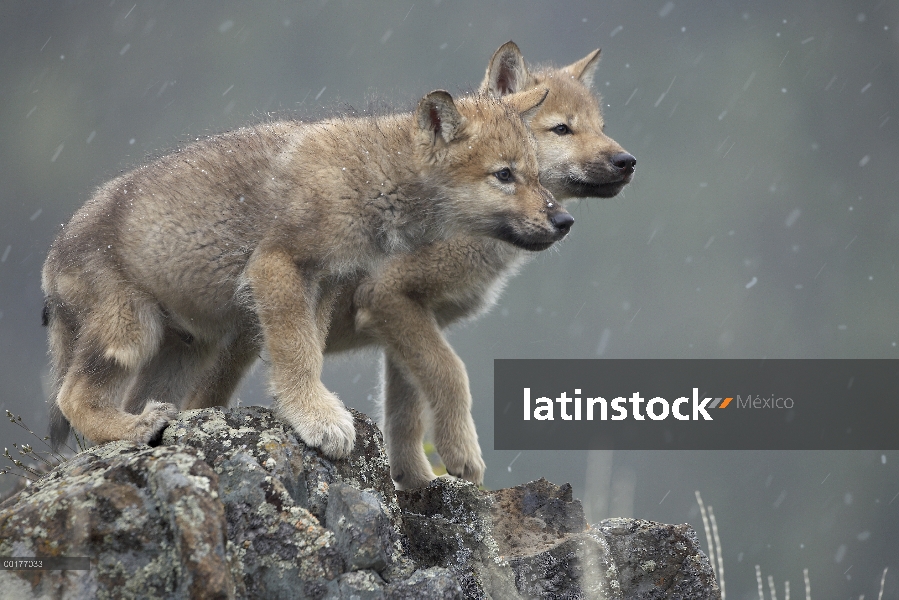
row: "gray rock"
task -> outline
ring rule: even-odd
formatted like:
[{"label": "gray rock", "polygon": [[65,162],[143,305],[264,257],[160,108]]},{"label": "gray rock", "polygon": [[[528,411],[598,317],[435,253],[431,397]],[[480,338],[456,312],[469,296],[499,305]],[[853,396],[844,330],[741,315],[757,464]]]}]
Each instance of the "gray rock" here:
[{"label": "gray rock", "polygon": [[636,600],[663,598],[720,599],[713,572],[691,528],[629,519],[609,519],[591,528],[569,485],[558,486],[544,480],[486,493],[470,483],[440,478],[421,490],[394,492],[379,431],[365,416],[354,412],[357,436],[354,454],[346,460],[332,461],[304,444],[265,407],[185,411],[163,432],[163,447],[152,448],[119,441],[84,451],[0,504],[0,556],[89,556],[91,571],[0,571],[0,598],[294,598],[389,599],[524,598]]},{"label": "gray rock", "polygon": [[91,571],[0,571],[0,589],[26,593],[20,597],[104,598],[143,597],[188,598],[231,598],[242,593],[241,583],[234,578],[235,561],[227,540],[227,525],[222,504],[218,498],[216,473],[189,448],[170,447],[150,448],[127,442],[115,442],[81,453],[0,506],[0,556],[91,556]]},{"label": "gray rock", "polygon": [[391,600],[457,600],[465,598],[459,583],[448,569],[437,567],[430,567],[416,572],[407,579],[390,585],[385,596]]},{"label": "gray rock", "polygon": [[337,548],[346,561],[347,567],[351,570],[372,569],[379,573],[385,570],[391,558],[394,542],[397,537],[388,516],[382,508],[378,498],[372,493],[359,490],[343,483],[335,482],[330,487],[325,524],[334,533]]},{"label": "gray rock", "polygon": [[354,416],[357,435],[353,453],[349,459],[336,461],[327,458],[316,448],[307,447],[295,434],[291,427],[276,418],[271,410],[264,407],[251,406],[229,409],[214,408],[182,412],[163,432],[162,443],[166,445],[183,445],[195,447],[211,465],[220,456],[229,456],[239,448],[250,455],[269,473],[280,480],[297,505],[304,507],[319,519],[323,519],[328,503],[328,488],[333,481],[340,481],[362,490],[369,490],[379,495],[393,519],[398,519],[399,511],[380,432],[372,421],[362,413],[349,409]]},{"label": "gray rock", "polygon": [[216,470],[219,474],[219,497],[223,503],[228,526],[228,537],[235,549],[236,556],[241,566],[243,583],[249,596],[263,598],[315,598],[321,596],[328,583],[344,571],[344,562],[335,546],[333,533],[325,529],[309,511],[295,504],[280,480],[268,474],[248,453],[239,450],[230,458],[216,457]]},{"label": "gray rock", "polygon": [[401,518],[380,431],[368,417],[352,409],[357,436],[352,455],[346,460],[329,460],[317,448],[309,447],[299,440],[290,426],[277,419],[271,409],[255,406],[227,409],[215,408],[182,412],[163,432],[162,443],[193,446],[218,472],[220,464],[241,452],[253,459],[269,475],[280,482],[296,506],[306,509],[320,522],[325,522],[331,486],[337,482],[368,493],[368,499],[376,498],[381,511],[390,522],[385,526],[391,534],[382,536],[383,541],[392,545],[383,549],[379,574],[388,581],[408,577],[416,566],[403,557],[400,539]]},{"label": "gray rock", "polygon": [[480,491],[474,484],[458,480],[439,478],[425,488],[398,492],[398,500],[403,511],[403,531],[407,539],[407,552],[413,560],[426,567],[440,566],[449,568],[458,578],[465,598],[491,598],[516,597],[513,575],[508,564],[501,556],[492,533],[493,523],[490,512],[492,502],[489,495]]},{"label": "gray rock", "polygon": [[670,525],[643,520],[617,518],[604,520],[590,531],[591,536],[605,541],[616,572],[614,580],[618,582],[622,598],[637,600],[662,599],[720,599],[720,590],[712,568],[705,554],[701,551],[695,531],[688,524]]},{"label": "gray rock", "polygon": [[343,600],[385,600],[384,582],[375,572],[362,570],[350,572],[343,575],[338,579],[331,582],[328,589],[328,597]]},{"label": "gray rock", "polygon": [[675,526],[631,519],[610,519],[593,528],[587,524],[580,501],[572,498],[570,485],[557,486],[542,479],[509,489],[481,493],[471,484],[439,480],[422,489],[397,494],[404,513],[404,527],[410,556],[423,565],[446,565],[459,580],[466,598],[515,598],[639,600],[655,598],[720,600],[720,592],[707,558],[701,551],[694,531],[687,525]]}]

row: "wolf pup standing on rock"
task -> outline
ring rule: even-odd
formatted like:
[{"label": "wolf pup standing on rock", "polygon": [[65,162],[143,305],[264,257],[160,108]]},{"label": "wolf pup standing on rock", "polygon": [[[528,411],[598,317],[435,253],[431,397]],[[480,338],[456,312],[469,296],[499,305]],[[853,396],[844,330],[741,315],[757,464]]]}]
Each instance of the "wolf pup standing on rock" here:
[{"label": "wolf pup standing on rock", "polygon": [[564,236],[574,220],[539,183],[535,149],[523,119],[531,118],[547,94],[546,89],[537,89],[499,100],[484,95],[455,101],[443,90],[424,96],[414,114],[335,119],[314,123],[283,121],[249,127],[196,142],[106,183],[64,226],[51,247],[43,270],[44,310],[57,393],[51,407],[51,436],[57,445],[67,436],[70,424],[96,443],[125,439],[141,443],[153,439],[179,408],[227,404],[237,382],[262,349],[267,352],[277,413],[295,429],[302,440],[334,458],[348,456],[355,442],[353,419],[340,400],[323,386],[319,377],[332,308],[342,281],[371,271],[386,258],[462,232],[493,237],[528,250],[545,249]]},{"label": "wolf pup standing on rock", "polygon": [[[471,412],[472,401],[465,366],[447,342],[441,329],[461,320],[477,316],[493,305],[507,280],[523,265],[529,253],[502,242],[463,233],[448,240],[435,242],[414,253],[397,256],[341,294],[327,342],[327,351],[339,351],[375,343],[384,347],[383,428],[392,478],[404,489],[424,486],[435,477],[422,447],[426,411],[431,412],[434,444],[448,472],[480,484],[485,469]],[[636,159],[604,133],[604,122],[598,97],[590,90],[601,51],[595,50],[582,59],[562,68],[545,68],[529,71],[518,47],[510,41],[499,48],[490,61],[481,90],[499,96],[545,87],[550,92],[529,123],[536,140],[541,182],[561,201],[590,197],[610,198],[618,194],[634,177]]]}]

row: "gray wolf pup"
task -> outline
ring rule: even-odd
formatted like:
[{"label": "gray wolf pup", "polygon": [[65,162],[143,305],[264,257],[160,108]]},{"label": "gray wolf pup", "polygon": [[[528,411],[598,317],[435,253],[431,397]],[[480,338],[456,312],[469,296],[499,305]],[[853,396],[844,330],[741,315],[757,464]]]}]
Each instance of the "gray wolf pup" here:
[{"label": "gray wolf pup", "polygon": [[537,88],[499,100],[485,94],[456,101],[445,91],[425,95],[414,113],[333,119],[311,123],[284,121],[261,124],[198,141],[108,182],[65,224],[52,245],[43,269],[44,311],[57,391],[51,407],[51,436],[57,444],[68,435],[69,423],[97,444],[121,438],[145,443],[155,437],[179,408],[225,405],[246,369],[263,350],[269,358],[271,386],[277,411],[305,441],[333,459],[348,456],[356,439],[352,419],[342,402],[319,381],[333,305],[345,281],[361,279],[388,258],[461,233],[494,237],[511,246],[540,251],[563,237],[574,220],[538,182],[538,168],[531,135],[522,119],[531,119],[548,92]]},{"label": "gray wolf pup", "polygon": [[[433,441],[449,473],[481,484],[485,467],[470,409],[472,401],[465,367],[441,331],[452,323],[477,316],[493,305],[509,277],[514,275],[530,254],[516,245],[463,233],[450,239],[435,242],[414,253],[396,256],[340,294],[327,342],[328,353],[374,344],[383,346],[383,428],[393,480],[404,489],[424,486],[435,477],[422,447],[426,413],[431,417]],[[518,47],[510,41],[498,49],[490,61],[481,90],[499,96],[544,87],[550,92],[529,123],[536,140],[541,182],[562,202],[585,197],[614,197],[632,180],[637,160],[603,132],[604,124],[599,100],[590,90],[600,53],[599,49],[563,68],[528,69]]]}]

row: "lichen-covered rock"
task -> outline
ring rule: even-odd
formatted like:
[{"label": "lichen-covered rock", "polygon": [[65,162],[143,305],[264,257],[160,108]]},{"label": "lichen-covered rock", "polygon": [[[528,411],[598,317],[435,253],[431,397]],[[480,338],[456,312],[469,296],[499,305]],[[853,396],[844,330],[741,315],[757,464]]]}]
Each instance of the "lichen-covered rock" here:
[{"label": "lichen-covered rock", "polygon": [[569,485],[558,486],[544,480],[488,493],[467,482],[442,478],[419,490],[394,492],[380,434],[369,419],[354,412],[357,437],[353,455],[345,460],[330,460],[306,445],[266,407],[185,411],[162,433],[163,446],[155,448],[118,441],[84,451],[0,505],[0,556],[89,556],[91,571],[0,571],[0,598],[205,598],[486,599],[497,600],[527,598],[621,600],[676,599],[716,600],[721,597],[710,566],[691,528],[627,519],[610,519],[590,528]]},{"label": "lichen-covered rock", "polygon": [[337,600],[385,600],[385,583],[377,574],[371,571],[353,571],[342,575],[339,579],[332,581],[328,589],[328,597]]},{"label": "lichen-covered rock", "polygon": [[475,485],[465,481],[445,478],[438,478],[423,488],[398,492],[398,497],[403,513],[409,553],[416,561],[425,566],[461,566],[471,562],[488,560],[498,554],[491,532],[489,496],[479,491]]},{"label": "lichen-covered rock", "polygon": [[241,566],[243,582],[248,596],[263,598],[315,598],[321,596],[328,583],[344,571],[344,563],[335,545],[334,534],[321,526],[318,520],[305,509],[296,505],[280,480],[268,474],[248,453],[238,450],[230,457],[218,456],[215,461],[215,469],[219,476],[219,496],[224,505],[229,537]]},{"label": "lichen-covered rock", "polygon": [[426,567],[448,567],[459,580],[465,598],[501,598],[514,588],[513,576],[508,564],[500,556],[492,531],[493,524],[490,514],[491,498],[470,482],[441,478],[433,481],[425,488],[398,492],[398,500],[403,511],[403,530],[407,540],[407,552],[413,560]]},{"label": "lichen-covered rock", "polygon": [[616,582],[608,577],[613,565],[601,540],[581,533],[563,537],[560,541],[533,554],[514,556],[508,558],[515,575],[515,586],[521,597],[567,600],[586,598],[617,600],[629,597],[619,595]]},{"label": "lichen-covered rock", "polygon": [[397,537],[389,519],[377,497],[373,494],[336,481],[330,486],[325,525],[333,532],[338,549],[350,570],[372,569],[379,573],[384,571],[391,559],[394,542]]},{"label": "lichen-covered rock", "polygon": [[502,555],[513,555],[532,554],[541,548],[548,548],[565,539],[567,534],[583,532],[588,528],[581,503],[573,498],[570,483],[559,486],[541,479],[524,485],[489,492],[488,496],[493,500],[490,507],[495,537]]},{"label": "lichen-covered rock", "polygon": [[[368,417],[352,409],[357,437],[351,457],[341,460],[328,459],[316,448],[308,446],[298,438],[292,428],[277,418],[271,410],[265,407],[252,406],[229,409],[214,408],[181,412],[163,432],[162,443],[192,446],[220,474],[220,466],[234,460],[236,456],[243,455],[280,485],[291,499],[278,502],[305,509],[320,523],[326,522],[331,485],[341,484],[366,493],[367,502],[378,504],[377,511],[390,522],[383,523],[377,568],[381,576],[389,581],[406,577],[414,571],[415,566],[403,557],[399,534],[401,518],[380,431]],[[344,566],[350,569],[371,567],[350,561]],[[347,550],[345,543],[339,550]]]},{"label": "lichen-covered rock", "polygon": [[408,579],[391,584],[386,591],[386,597],[390,600],[459,600],[465,597],[459,583],[449,570],[439,567],[432,567],[417,571]]},{"label": "lichen-covered rock", "polygon": [[173,447],[150,448],[127,442],[114,442],[80,454],[0,506],[0,556],[91,556],[91,571],[0,571],[0,590],[13,590],[37,597],[101,598],[146,597],[187,598],[230,598],[242,593],[241,584],[233,578],[234,563],[227,540],[227,525],[222,504],[218,499],[216,474],[192,449]]},{"label": "lichen-covered rock", "polygon": [[163,432],[162,443],[168,445],[187,445],[198,449],[203,457],[212,465],[218,456],[230,456],[235,450],[242,449],[255,459],[268,473],[278,478],[297,504],[307,509],[319,519],[323,519],[328,503],[328,488],[333,481],[340,481],[362,490],[369,490],[379,495],[393,519],[398,518],[399,511],[380,432],[372,421],[363,414],[351,409],[357,434],[353,452],[349,459],[337,460],[328,459],[316,448],[306,446],[296,435],[292,428],[277,418],[271,410],[264,407],[250,406],[230,409],[214,408],[181,412]]},{"label": "lichen-covered rock", "polygon": [[688,524],[670,525],[643,520],[615,518],[605,520],[591,530],[591,536],[604,540],[617,571],[615,579],[619,584],[622,598],[637,600],[663,599],[720,599],[720,590],[712,568],[705,554],[701,551],[695,531]]},{"label": "lichen-covered rock", "polygon": [[438,480],[423,489],[397,493],[402,509],[410,556],[424,565],[446,565],[459,580],[466,598],[520,598],[621,600],[667,598],[718,600],[721,595],[707,559],[700,549],[694,531],[687,525],[674,526],[630,519],[610,519],[593,528],[587,524],[580,501],[573,499],[570,485],[557,486],[543,479],[508,489],[484,493],[467,483]]}]

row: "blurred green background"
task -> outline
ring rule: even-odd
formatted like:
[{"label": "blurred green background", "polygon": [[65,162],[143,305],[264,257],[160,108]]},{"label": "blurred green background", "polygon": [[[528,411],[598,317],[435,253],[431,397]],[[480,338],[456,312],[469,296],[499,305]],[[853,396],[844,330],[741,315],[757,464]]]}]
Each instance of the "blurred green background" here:
[{"label": "blurred green background", "polygon": [[[409,0],[374,2],[99,1],[3,1],[0,5],[0,408],[9,408],[39,432],[46,430],[46,340],[40,325],[40,267],[57,228],[106,179],[190,139],[263,119],[270,113],[309,117],[376,103],[406,108],[435,87],[461,94],[478,85],[492,51],[512,38],[530,61],[568,64],[600,46],[604,54],[595,81],[606,111],[607,132],[639,159],[635,181],[615,200],[586,200],[570,208],[577,221],[565,242],[535,258],[510,285],[492,313],[452,334],[452,343],[468,366],[491,489],[544,477],[561,484],[570,480],[593,522],[612,515],[691,523],[705,542],[694,490],[716,509],[729,598],[758,598],[754,565],[777,582],[779,598],[788,579],[794,597],[803,597],[802,569],[809,569],[813,598],[877,597],[882,569],[890,565],[884,597],[899,596],[899,452],[493,452],[492,358],[854,358],[899,356],[899,134],[899,3],[880,1],[577,2]],[[351,405],[371,414],[378,383],[377,354],[328,360],[325,383]],[[242,404],[267,404],[262,366],[239,391]],[[21,430],[0,422],[0,446],[32,441]]]}]

